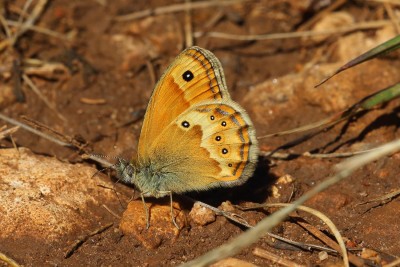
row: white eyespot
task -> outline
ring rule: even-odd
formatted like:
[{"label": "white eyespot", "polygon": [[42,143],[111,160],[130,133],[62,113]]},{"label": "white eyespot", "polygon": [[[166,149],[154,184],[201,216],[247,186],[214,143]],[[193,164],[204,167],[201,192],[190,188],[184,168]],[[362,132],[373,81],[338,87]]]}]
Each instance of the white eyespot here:
[{"label": "white eyespot", "polygon": [[190,127],[190,123],[188,121],[184,121],[180,124],[185,128],[189,128]]}]

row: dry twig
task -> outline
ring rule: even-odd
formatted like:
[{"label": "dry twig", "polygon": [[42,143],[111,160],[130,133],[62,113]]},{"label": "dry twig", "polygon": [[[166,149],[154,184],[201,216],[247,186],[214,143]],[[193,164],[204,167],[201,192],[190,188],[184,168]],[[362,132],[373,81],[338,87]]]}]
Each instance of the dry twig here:
[{"label": "dry twig", "polygon": [[105,231],[111,227],[112,225],[113,227],[113,223],[108,223],[110,224],[105,225],[83,237],[79,238],[74,244],[66,253],[64,257],[64,258],[68,258],[73,255],[74,252],[91,237],[101,233]]},{"label": "dry twig", "polygon": [[[303,221],[298,221],[295,223],[297,223],[302,227],[308,231],[327,245],[337,251],[341,250],[340,249],[340,248],[337,243],[336,243],[322,232],[314,226],[310,224]],[[360,267],[365,266],[365,262],[360,258],[350,253],[348,254],[349,260],[354,266]]]}]

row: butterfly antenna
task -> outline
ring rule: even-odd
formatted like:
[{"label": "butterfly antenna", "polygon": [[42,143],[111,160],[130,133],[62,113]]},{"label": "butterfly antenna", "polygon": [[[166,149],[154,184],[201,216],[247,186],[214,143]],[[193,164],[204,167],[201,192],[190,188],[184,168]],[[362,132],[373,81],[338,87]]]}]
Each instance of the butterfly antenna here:
[{"label": "butterfly antenna", "polygon": [[115,188],[115,184],[117,183],[113,184],[113,187],[110,187],[98,184],[100,185],[97,186],[107,189],[112,190],[115,194],[118,200],[121,207],[122,208],[124,208],[122,201],[119,196],[118,193],[118,192]]},{"label": "butterfly antenna", "polygon": [[116,169],[114,168],[116,164],[112,164],[106,160],[103,159],[107,159],[111,158],[114,159],[118,159],[118,157],[102,155],[100,154],[88,154],[88,158],[97,162],[105,166],[106,166],[106,170],[107,168],[111,168]]}]

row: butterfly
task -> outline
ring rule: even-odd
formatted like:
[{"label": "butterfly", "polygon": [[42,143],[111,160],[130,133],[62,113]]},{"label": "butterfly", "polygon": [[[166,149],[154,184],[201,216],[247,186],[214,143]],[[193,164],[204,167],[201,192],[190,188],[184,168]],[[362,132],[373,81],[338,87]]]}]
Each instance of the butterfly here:
[{"label": "butterfly", "polygon": [[[246,112],[242,107],[231,99],[227,88],[223,71],[221,64],[212,52],[202,48],[194,46],[186,49],[178,55],[157,83],[149,101],[145,115],[139,139],[137,156],[129,162],[120,159],[116,166],[117,174],[120,180],[126,183],[133,184],[141,193],[143,202],[145,197],[151,196],[157,198],[169,195],[171,199],[171,215],[175,224],[174,218],[172,214],[172,192],[177,194],[193,191],[203,191],[219,187],[231,187],[243,184],[253,173],[257,162],[259,149],[253,124]],[[146,210],[147,223],[149,228],[148,211]]]}]

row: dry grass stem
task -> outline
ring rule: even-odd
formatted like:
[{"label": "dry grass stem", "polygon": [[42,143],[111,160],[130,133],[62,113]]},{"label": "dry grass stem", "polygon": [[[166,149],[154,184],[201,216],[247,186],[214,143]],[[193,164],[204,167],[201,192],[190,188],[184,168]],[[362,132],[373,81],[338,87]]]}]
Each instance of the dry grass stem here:
[{"label": "dry grass stem", "polygon": [[185,0],[186,5],[188,5],[188,7],[185,11],[185,21],[184,25],[185,37],[185,43],[186,47],[190,47],[193,46],[193,35],[192,22],[192,18],[190,6],[192,4],[191,0]]},{"label": "dry grass stem", "polygon": [[266,157],[268,157],[276,159],[282,159],[282,160],[294,158],[298,157],[317,158],[325,159],[336,158],[347,158],[358,155],[368,153],[373,151],[378,148],[373,148],[371,149],[365,150],[352,152],[348,152],[328,153],[312,153],[308,152],[300,153],[288,153],[269,151],[260,151],[260,155]]},{"label": "dry grass stem", "polygon": [[347,2],[347,0],[337,0],[321,11],[319,12],[313,17],[309,20],[303,24],[298,28],[298,31],[302,31],[306,29],[310,28],[310,26],[314,25],[317,21],[326,16],[333,11],[337,9]]},{"label": "dry grass stem", "polygon": [[[11,38],[10,45],[12,46],[17,42],[18,38],[24,34],[30,27],[34,25],[34,24],[37,20],[44,10],[44,9],[47,4],[48,0],[38,0],[37,4],[36,5],[33,9],[31,14],[29,16],[25,21],[26,22],[22,23],[22,16],[20,16],[20,19],[19,24],[16,31],[12,37]],[[28,6],[28,1],[24,8]]]},{"label": "dry grass stem", "polygon": [[155,87],[157,80],[153,64],[152,63],[150,60],[146,60],[146,67],[148,71],[151,83],[150,87],[152,88]]},{"label": "dry grass stem", "polygon": [[216,6],[230,5],[250,1],[252,0],[221,0],[219,1],[200,1],[194,2],[189,5],[186,3],[175,4],[167,6],[153,8],[140,11],[125,15],[118,16],[114,19],[117,21],[126,21],[133,20],[150,16],[159,15],[178,12],[186,10],[190,10],[204,8],[208,8]]},{"label": "dry grass stem", "polygon": [[0,22],[4,30],[6,35],[8,38],[11,37],[12,32],[11,31],[9,27],[8,28],[8,23],[7,21],[1,13],[0,14]]},{"label": "dry grass stem", "polygon": [[397,5],[400,6],[400,0],[366,0],[369,2],[384,3],[388,3],[393,5]]},{"label": "dry grass stem", "polygon": [[5,267],[6,266],[15,267],[19,267],[22,265],[19,265],[16,261],[4,254],[0,252],[0,261],[2,261],[6,263]]},{"label": "dry grass stem", "polygon": [[388,20],[378,20],[366,22],[358,23],[353,25],[332,30],[320,31],[304,31],[300,32],[278,33],[255,35],[240,35],[221,32],[206,32],[208,33],[200,32],[195,32],[194,35],[195,38],[201,38],[205,37],[225,39],[235,40],[250,41],[259,41],[266,40],[283,39],[298,38],[325,35],[342,34],[356,31],[361,30],[365,30],[376,29],[381,28],[392,23],[392,21]]},{"label": "dry grass stem", "polygon": [[377,198],[372,199],[362,203],[357,204],[357,206],[367,204],[373,202],[380,202],[389,201],[396,197],[400,195],[400,189],[398,189],[393,192],[386,194]]},{"label": "dry grass stem", "polygon": [[336,164],[336,169],[340,171],[341,172],[352,172],[357,169],[363,166],[367,163],[371,162],[388,155],[398,152],[400,149],[400,139],[388,143],[379,147],[368,153],[367,153],[353,157],[337,165]]},{"label": "dry grass stem", "polygon": [[397,34],[399,34],[400,32],[400,27],[399,18],[397,18],[391,4],[387,3],[383,3],[384,6],[386,11],[396,30]]},{"label": "dry grass stem", "polygon": [[31,88],[33,92],[37,94],[40,99],[51,109],[56,113],[58,117],[65,121],[66,121],[66,118],[59,113],[56,108],[54,104],[49,101],[42,93],[33,82],[26,74],[23,74],[22,77],[26,84]]},{"label": "dry grass stem", "polygon": [[5,137],[9,136],[14,133],[17,132],[20,127],[18,126],[13,127],[8,129],[3,129],[3,126],[1,130],[0,128],[0,140],[5,138]]},{"label": "dry grass stem", "polygon": [[390,263],[385,265],[382,266],[384,267],[393,267],[400,266],[400,258],[397,258],[397,259]]},{"label": "dry grass stem", "polygon": [[0,113],[0,119],[2,119],[4,121],[13,125],[21,127],[21,128],[46,139],[61,146],[68,147],[72,147],[74,146],[70,144],[62,141],[51,136],[41,132],[25,124],[8,117]]},{"label": "dry grass stem", "polygon": [[[26,25],[26,30],[30,30],[43,34],[56,38],[66,41],[68,40],[68,37],[62,34],[48,29],[43,27],[32,25]],[[18,24],[19,23],[14,21],[8,20],[6,20],[5,23],[10,26],[17,26]]]},{"label": "dry grass stem", "polygon": [[273,238],[293,246],[294,247],[298,248],[300,250],[311,251],[313,250],[324,251],[332,253],[337,253],[337,251],[333,249],[326,247],[318,245],[301,242],[294,241],[286,238],[284,238],[275,234],[268,232],[267,235]]},{"label": "dry grass stem", "polygon": [[275,254],[263,249],[259,248],[255,248],[253,251],[253,253],[254,255],[271,261],[274,263],[279,264],[283,266],[290,267],[305,267],[305,265],[301,265],[289,260],[283,258]]}]

